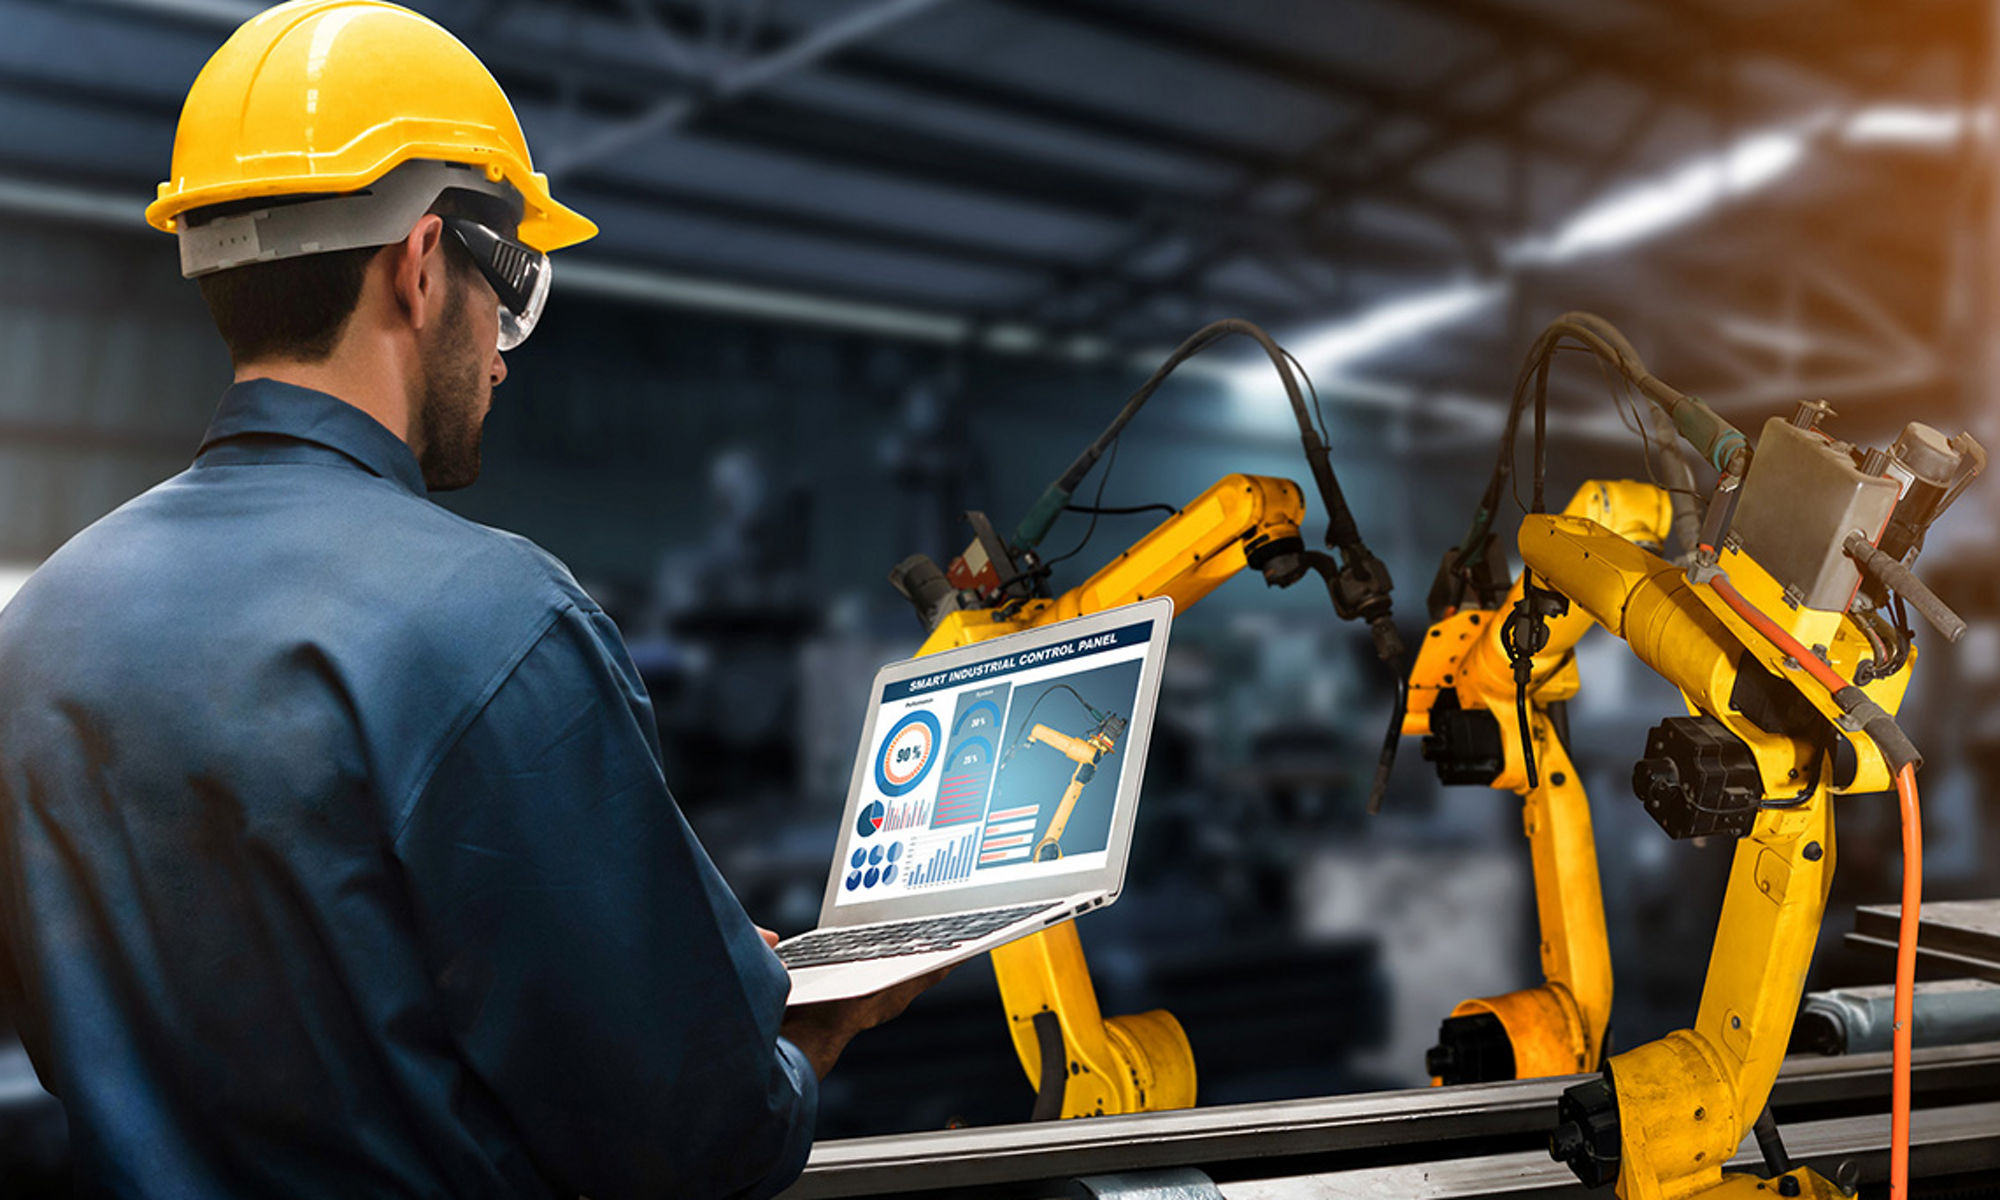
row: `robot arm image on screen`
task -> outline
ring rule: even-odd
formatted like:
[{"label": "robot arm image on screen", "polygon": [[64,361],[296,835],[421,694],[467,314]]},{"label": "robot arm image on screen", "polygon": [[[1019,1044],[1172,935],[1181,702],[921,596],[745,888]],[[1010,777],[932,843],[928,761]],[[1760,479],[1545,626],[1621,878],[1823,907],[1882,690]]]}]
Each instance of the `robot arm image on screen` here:
[{"label": "robot arm image on screen", "polygon": [[[1609,1021],[1613,984],[1591,814],[1586,796],[1559,731],[1556,715],[1580,687],[1572,648],[1593,622],[1579,610],[1549,618],[1548,641],[1534,655],[1526,698],[1537,777],[1530,783],[1516,714],[1517,686],[1502,635],[1506,616],[1524,596],[1523,580],[1515,579],[1504,603],[1493,609],[1464,608],[1435,623],[1421,644],[1411,679],[1404,734],[1422,737],[1424,757],[1435,764],[1442,782],[1509,790],[1523,797],[1522,825],[1529,844],[1539,932],[1542,985],[1458,1003],[1440,1027],[1440,1039],[1427,1056],[1427,1070],[1442,1084],[1573,1074],[1597,1069]],[[1673,513],[1667,492],[1642,482],[1593,480],[1578,489],[1564,513],[1589,518],[1635,541],[1659,543],[1667,536]]]},{"label": "robot arm image on screen", "polygon": [[1051,729],[1045,725],[1035,724],[1029,734],[1029,740],[1053,748],[1077,764],[1048,828],[1036,846],[1033,859],[1038,862],[1055,860],[1062,856],[1060,841],[1080,796],[1096,775],[1098,763],[1115,749],[1117,737],[1121,735],[1127,723],[1124,718],[1108,713],[1096,731],[1083,737],[1074,737]]}]

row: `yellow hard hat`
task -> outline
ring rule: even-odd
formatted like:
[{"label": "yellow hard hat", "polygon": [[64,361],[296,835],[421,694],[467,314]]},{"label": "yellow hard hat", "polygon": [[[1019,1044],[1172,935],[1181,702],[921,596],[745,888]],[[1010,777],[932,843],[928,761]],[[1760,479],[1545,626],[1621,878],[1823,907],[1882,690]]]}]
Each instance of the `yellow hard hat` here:
[{"label": "yellow hard hat", "polygon": [[517,239],[543,253],[587,240],[598,231],[591,221],[552,199],[545,175],[534,172],[524,136],[508,99],[489,71],[460,41],[427,17],[384,0],[293,0],[265,11],[242,25],[211,58],[190,88],[178,124],[170,177],[145,215],[153,227],[175,233],[179,214],[204,207],[259,198],[359,191],[406,161],[433,160],[470,164],[519,191],[525,205]]}]

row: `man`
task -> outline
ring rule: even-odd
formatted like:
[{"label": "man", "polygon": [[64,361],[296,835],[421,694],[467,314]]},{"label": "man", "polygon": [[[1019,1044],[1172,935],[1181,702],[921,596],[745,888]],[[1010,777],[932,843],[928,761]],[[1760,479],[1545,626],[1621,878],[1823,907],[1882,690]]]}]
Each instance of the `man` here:
[{"label": "man", "polygon": [[191,89],[152,223],[173,231],[233,356],[236,374],[191,468],[117,510],[57,551],[0,617],[0,982],[44,1082],[66,1104],[82,1191],[133,1196],[768,1196],[795,1178],[809,1148],[818,1083],[853,1033],[893,1016],[923,986],[785,1015],[785,972],[702,851],[666,789],[647,700],[612,624],[558,562],[524,540],[459,519],[425,498],[477,476],[480,429],[510,348],[530,333],[548,289],[547,252],[590,237],[595,227],[551,198],[498,85],[470,53],[425,17],[375,0],[303,0],[253,18],[213,58]]}]

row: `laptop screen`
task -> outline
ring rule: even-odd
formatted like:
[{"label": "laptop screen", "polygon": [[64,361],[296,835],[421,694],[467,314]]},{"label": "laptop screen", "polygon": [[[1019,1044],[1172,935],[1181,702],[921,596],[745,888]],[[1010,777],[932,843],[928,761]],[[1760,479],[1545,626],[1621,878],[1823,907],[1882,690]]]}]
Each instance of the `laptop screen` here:
[{"label": "laptop screen", "polygon": [[1143,621],[1003,654],[937,672],[886,684],[879,699],[857,803],[846,818],[834,904],[869,903],[1104,869],[1145,659],[1156,625]]}]

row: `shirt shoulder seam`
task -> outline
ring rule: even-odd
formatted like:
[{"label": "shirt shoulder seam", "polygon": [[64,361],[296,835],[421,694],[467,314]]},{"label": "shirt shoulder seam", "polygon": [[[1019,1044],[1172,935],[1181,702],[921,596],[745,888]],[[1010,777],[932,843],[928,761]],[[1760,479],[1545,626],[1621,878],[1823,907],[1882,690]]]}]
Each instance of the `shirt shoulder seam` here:
[{"label": "shirt shoulder seam", "polygon": [[427,757],[402,802],[391,833],[391,845],[399,844],[441,763],[533,649],[546,637],[558,619],[566,612],[576,609],[576,605],[566,597],[552,607],[487,680],[475,697],[452,723]]}]

